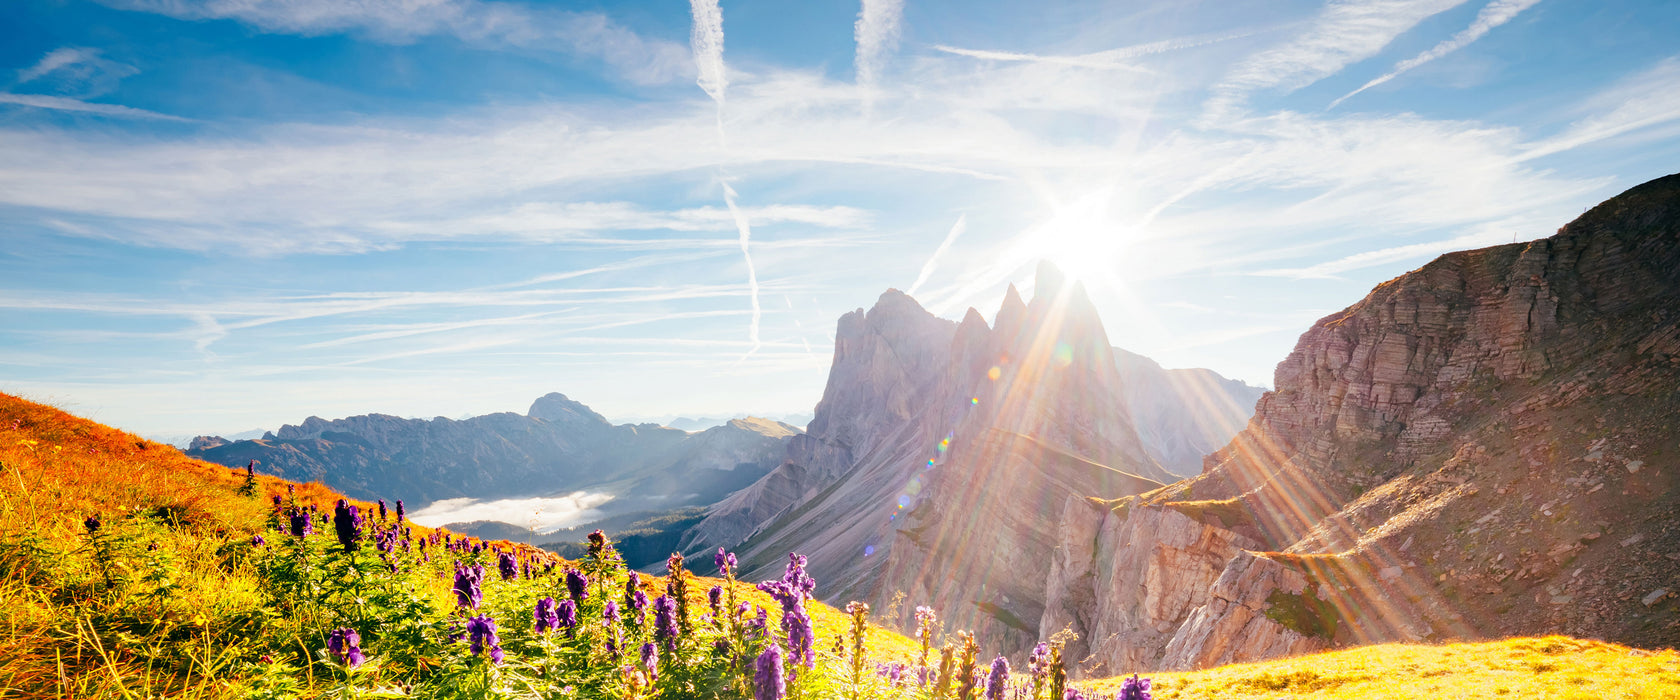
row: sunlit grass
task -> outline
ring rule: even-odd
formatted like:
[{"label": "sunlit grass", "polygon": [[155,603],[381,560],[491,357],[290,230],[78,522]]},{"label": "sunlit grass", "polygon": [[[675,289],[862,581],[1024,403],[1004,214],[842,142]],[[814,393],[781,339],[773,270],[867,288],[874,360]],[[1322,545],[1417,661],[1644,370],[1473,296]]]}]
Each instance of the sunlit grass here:
[{"label": "sunlit grass", "polygon": [[[1680,698],[1680,653],[1670,650],[1651,652],[1603,642],[1551,636],[1441,645],[1375,645],[1265,662],[1234,665],[1193,672],[1153,674],[1155,698],[1162,700],[1191,700],[1239,698],[1306,698],[1328,700],[1371,700],[1379,698],[1542,698],[1596,700],[1615,698],[1665,700]],[[1119,688],[1120,678],[1076,684],[1112,693]]]},{"label": "sunlit grass", "polygon": [[[347,618],[342,596],[289,598],[270,589],[277,579],[260,568],[302,544],[272,531],[270,496],[286,494],[287,482],[258,476],[255,493],[243,496],[244,472],[187,458],[176,450],[0,393],[0,698],[107,698],[337,697],[349,692],[344,669],[324,656],[324,633]],[[1420,696],[1466,698],[1680,698],[1680,657],[1673,651],[1647,652],[1605,643],[1548,637],[1473,644],[1377,646],[1186,673],[1154,673],[1155,698],[1380,698]],[[411,612],[362,618],[369,651],[378,659],[355,692],[402,696],[400,679],[419,679],[458,696],[475,686],[459,646],[398,639],[402,624],[431,625],[425,639],[436,639],[438,619],[456,605],[447,573],[454,557],[435,548],[429,565],[403,555],[412,571],[386,576],[371,554],[361,560],[380,572],[370,579]],[[850,617],[833,607],[810,603],[818,666],[805,683],[808,699],[852,696],[842,676]],[[487,582],[484,610],[496,610],[511,648],[533,649],[528,606],[556,584],[550,579]],[[866,632],[868,664],[913,662],[920,653],[919,643],[892,630],[871,626]],[[328,533],[308,539],[315,567],[344,565]],[[329,509],[340,496],[319,484],[293,485],[299,501]],[[687,588],[691,606],[702,614],[715,579],[692,578]],[[772,598],[741,581],[735,594],[753,606],[777,610]],[[1231,516],[1227,502],[1182,503],[1199,514]],[[923,699],[930,693],[914,685],[867,697]],[[577,665],[561,650],[529,661],[574,663],[568,673],[599,673]],[[82,520],[101,515],[100,538],[90,536]],[[1119,678],[1079,684],[1113,693]],[[275,540],[263,551],[249,544],[257,532]],[[649,591],[664,590],[659,577],[646,577]],[[702,644],[685,652],[697,659],[704,655]],[[659,697],[687,697],[668,688]],[[876,620],[901,616],[877,610]]]}]

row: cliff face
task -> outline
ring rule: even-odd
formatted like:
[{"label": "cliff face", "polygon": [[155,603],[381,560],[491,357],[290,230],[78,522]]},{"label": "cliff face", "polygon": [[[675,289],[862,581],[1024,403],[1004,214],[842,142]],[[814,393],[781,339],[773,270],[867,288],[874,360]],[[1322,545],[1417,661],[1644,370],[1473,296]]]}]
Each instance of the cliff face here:
[{"label": "cliff face", "polygon": [[[1216,434],[1221,442],[1236,432],[1247,413],[1232,421],[1226,413],[1176,432],[1167,422],[1200,401],[1240,407],[1246,387],[1203,371],[1164,370],[1148,359],[1113,349],[1083,290],[1046,265],[1040,268],[1031,305],[1010,286],[992,327],[972,308],[959,325],[934,317],[901,292],[889,290],[869,312],[859,309],[840,319],[828,386],[806,434],[791,438],[784,463],[758,482],[715,506],[683,542],[686,552],[724,545],[737,550],[749,577],[774,577],[789,550],[807,554],[826,599],[864,599],[882,605],[902,590],[913,604],[937,604],[949,628],[975,629],[990,643],[1023,648],[1034,640],[1045,603],[1040,573],[1055,541],[1056,520],[1068,496],[1143,491],[1171,479],[1134,428],[1129,399],[1152,410],[1152,435],[1173,449]],[[1220,397],[1162,396],[1168,391],[1211,390]],[[1133,390],[1152,392],[1149,398],[1128,396]]]},{"label": "cliff face", "polygon": [[[1114,502],[1102,518],[1159,519],[1174,511],[1257,541],[1240,547],[1275,553],[1231,555],[1201,604],[1155,628],[1176,627],[1163,647],[1160,634],[1119,636],[1103,658],[1141,668],[1183,668],[1263,658],[1325,644],[1559,632],[1649,646],[1680,642],[1680,619],[1665,595],[1680,572],[1676,436],[1680,430],[1680,175],[1635,188],[1591,210],[1549,239],[1447,255],[1375,289],[1362,301],[1313,325],[1276,371],[1276,391],[1265,394],[1245,431],[1204,461],[1204,474],[1159,491]],[[1068,620],[1099,649],[1106,630],[1129,624],[1146,592],[1103,602],[1100,587],[1088,594],[1077,573],[1096,566],[1105,545],[1120,559],[1140,560],[1162,550],[1155,538],[1106,534],[1086,508],[1069,506],[1050,587],[1071,609],[1041,619],[1041,629]],[[1193,588],[1208,579],[1203,569],[1185,576]]]},{"label": "cliff face", "polygon": [[534,401],[527,415],[500,413],[460,420],[437,418],[428,421],[373,414],[330,420],[312,417],[297,425],[286,425],[263,439],[229,442],[215,438],[196,439],[188,453],[209,461],[238,466],[257,459],[260,471],[299,481],[319,481],[358,498],[406,498],[413,508],[438,499],[462,497],[483,498],[539,494],[623,482],[618,490],[666,508],[688,504],[709,504],[757,480],[782,461],[786,440],[799,432],[795,427],[758,419],[737,420],[697,434],[653,425],[613,425],[589,407],[553,392]]}]

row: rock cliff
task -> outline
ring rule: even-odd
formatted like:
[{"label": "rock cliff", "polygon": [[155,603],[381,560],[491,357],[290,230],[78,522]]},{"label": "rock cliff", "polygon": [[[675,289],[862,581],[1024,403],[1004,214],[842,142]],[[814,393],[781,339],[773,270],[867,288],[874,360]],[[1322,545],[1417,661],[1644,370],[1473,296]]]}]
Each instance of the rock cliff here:
[{"label": "rock cliff", "polygon": [[[1301,652],[1327,645],[1562,632],[1648,647],[1680,643],[1680,616],[1664,594],[1680,574],[1680,449],[1673,440],[1680,431],[1680,174],[1649,182],[1595,207],[1548,239],[1444,255],[1422,268],[1385,283],[1352,307],[1315,322],[1276,371],[1276,390],[1264,395],[1244,432],[1205,459],[1202,475],[1149,493],[1064,508],[1040,632],[1070,624],[1089,644],[1088,668],[1107,663],[1109,672],[1192,668]],[[1128,590],[1105,587],[1101,569],[1114,564],[1179,571]],[[1191,590],[1189,605],[1154,607],[1148,601]],[[1224,534],[1202,533],[1191,548],[1180,545],[1198,531],[1185,518]],[[1215,578],[1199,563],[1224,558]]]},{"label": "rock cliff", "polygon": [[[1112,347],[1082,287],[1066,282],[1053,267],[1041,266],[1030,305],[1011,286],[991,326],[972,308],[959,324],[937,318],[895,289],[883,294],[872,309],[850,312],[839,321],[830,380],[807,433],[789,441],[786,461],[763,479],[717,505],[683,542],[687,552],[725,545],[737,549],[750,577],[774,575],[788,551],[806,553],[828,599],[863,599],[883,604],[901,590],[915,603],[937,603],[951,628],[977,629],[989,642],[1019,647],[1033,640],[1045,601],[1039,572],[1055,540],[1056,518],[1068,496],[1144,491],[1173,478],[1151,451],[1158,445],[1179,456],[1185,445],[1220,444],[1240,429],[1257,390],[1202,370],[1171,370]],[[1143,441],[1129,412],[1134,405],[1149,409],[1151,442]],[[1173,424],[1177,416],[1205,415],[1206,419]]]}]

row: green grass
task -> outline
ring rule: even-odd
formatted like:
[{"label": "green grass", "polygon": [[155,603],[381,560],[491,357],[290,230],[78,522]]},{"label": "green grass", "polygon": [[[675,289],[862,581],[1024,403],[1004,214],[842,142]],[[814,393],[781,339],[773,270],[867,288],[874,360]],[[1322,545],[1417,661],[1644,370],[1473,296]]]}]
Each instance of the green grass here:
[{"label": "green grass", "polygon": [[[314,503],[328,511],[340,496],[323,486],[259,477],[247,487],[243,472],[186,458],[176,450],[0,393],[0,669],[0,698],[347,698],[360,697],[495,698],[746,698],[740,657],[713,651],[720,637],[752,655],[768,641],[744,637],[707,619],[706,590],[722,580],[684,576],[694,629],[659,663],[660,681],[634,693],[622,668],[635,657],[612,658],[605,649],[609,637],[631,651],[650,635],[647,627],[608,625],[601,617],[605,599],[619,599],[627,574],[611,561],[594,568],[597,587],[581,605],[578,636],[539,635],[530,628],[535,600],[568,595],[557,574],[501,581],[492,556],[397,550],[384,559],[367,543],[355,554],[344,553],[327,525],[302,540],[276,532],[272,495],[289,505]],[[1377,646],[1185,673],[1155,673],[1157,699],[1261,698],[1520,697],[1680,699],[1680,659],[1674,651],[1646,652],[1598,642],[1551,637],[1441,646]],[[921,653],[919,642],[878,626],[865,626],[860,686],[852,685],[851,617],[814,600],[810,605],[818,663],[791,686],[802,700],[867,698],[930,700],[929,690],[913,684],[891,689],[871,671],[876,663],[914,664]],[[450,587],[455,559],[487,565],[482,613],[497,619],[506,661],[495,666],[450,637],[463,620]],[[341,625],[357,629],[369,662],[352,671],[327,653],[327,635]],[[779,608],[767,595],[739,582],[734,596],[771,612],[771,628],[778,628]],[[524,545],[494,543],[540,564],[554,555]],[[667,580],[646,576],[643,588],[650,598],[664,592]],[[1082,684],[1113,693],[1118,678]],[[97,513],[102,525],[90,534],[82,520]],[[415,526],[416,539],[433,531]]]}]

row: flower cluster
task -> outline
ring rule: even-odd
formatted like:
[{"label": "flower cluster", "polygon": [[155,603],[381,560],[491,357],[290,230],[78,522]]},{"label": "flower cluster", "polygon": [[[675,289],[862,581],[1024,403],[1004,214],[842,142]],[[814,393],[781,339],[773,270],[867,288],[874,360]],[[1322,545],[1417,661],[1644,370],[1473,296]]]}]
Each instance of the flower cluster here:
[{"label": "flower cluster", "polygon": [[455,576],[452,589],[457,597],[457,606],[464,608],[477,609],[482,603],[483,596],[481,587],[485,571],[482,566],[478,564],[466,565],[457,563],[455,569]]},{"label": "flower cluster", "polygon": [[814,630],[804,604],[814,591],[815,581],[805,573],[806,557],[791,552],[783,577],[779,580],[761,582],[757,587],[776,600],[784,608],[781,627],[788,650],[788,655],[793,663],[802,663],[808,668],[814,668]]},{"label": "flower cluster", "polygon": [[555,602],[552,597],[544,597],[537,602],[533,615],[535,620],[534,631],[539,634],[550,632],[558,628],[560,624],[560,619],[555,607]]},{"label": "flower cluster", "polygon": [[489,656],[493,663],[500,664],[504,658],[504,653],[500,645],[500,640],[496,633],[497,626],[493,618],[486,615],[478,615],[468,620],[466,628],[470,638],[469,645],[470,653],[476,657],[483,653],[486,646],[490,648]]},{"label": "flower cluster", "polygon": [[333,522],[338,540],[346,553],[354,553],[359,547],[359,543],[363,521],[357,506],[349,504],[346,499],[339,499],[336,504]]},{"label": "flower cluster", "polygon": [[356,668],[365,662],[365,657],[360,647],[361,640],[359,634],[353,629],[346,627],[340,627],[333,630],[328,636],[328,650],[337,661],[349,668]]},{"label": "flower cluster", "polygon": [[1135,673],[1133,676],[1125,680],[1116,700],[1152,700],[1150,679],[1140,679]]}]

